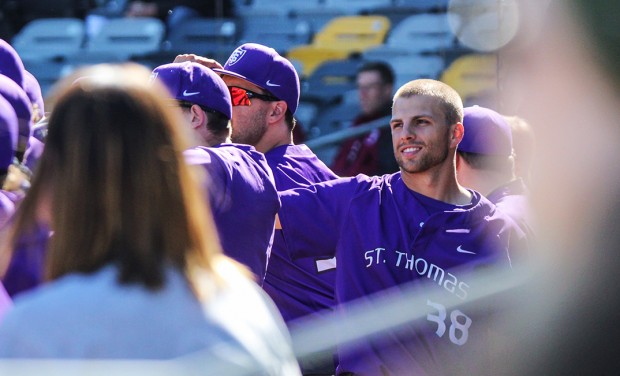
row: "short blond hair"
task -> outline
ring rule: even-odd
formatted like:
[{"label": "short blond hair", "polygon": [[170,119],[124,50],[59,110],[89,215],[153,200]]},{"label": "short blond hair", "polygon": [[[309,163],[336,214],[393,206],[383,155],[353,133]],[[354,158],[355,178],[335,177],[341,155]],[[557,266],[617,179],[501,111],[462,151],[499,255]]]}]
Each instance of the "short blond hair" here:
[{"label": "short blond hair", "polygon": [[410,81],[400,87],[396,92],[393,100],[395,101],[399,98],[406,98],[414,96],[424,96],[436,98],[444,111],[446,123],[450,125],[463,122],[463,103],[459,94],[450,86],[440,81],[429,79],[418,79]]}]

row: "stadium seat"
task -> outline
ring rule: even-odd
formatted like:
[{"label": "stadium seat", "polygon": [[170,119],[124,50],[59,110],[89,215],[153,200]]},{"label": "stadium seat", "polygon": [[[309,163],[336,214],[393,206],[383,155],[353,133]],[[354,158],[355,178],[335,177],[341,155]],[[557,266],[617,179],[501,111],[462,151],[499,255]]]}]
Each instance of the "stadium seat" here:
[{"label": "stadium seat", "polygon": [[306,100],[322,104],[327,104],[341,99],[343,94],[350,90],[356,89],[356,72],[361,62],[361,59],[346,59],[329,61],[321,63],[314,72],[303,81],[302,86],[301,96]]},{"label": "stadium seat", "polygon": [[[315,118],[314,125],[309,133],[315,138],[319,136],[324,136],[337,131],[349,128],[355,115],[359,113],[360,110],[358,101],[344,101],[341,103],[336,103],[325,107],[321,107]],[[339,143],[330,143],[328,144],[319,146],[319,145],[312,146],[312,149],[321,160],[328,165],[330,165],[338,152],[340,145]]]},{"label": "stadium seat", "polygon": [[399,7],[404,8],[415,9],[419,11],[429,11],[433,10],[438,11],[446,11],[450,0],[392,0],[395,8]]},{"label": "stadium seat", "polygon": [[74,68],[72,65],[66,62],[54,60],[24,60],[24,66],[37,80],[41,88],[43,97],[46,97],[50,92],[50,90],[57,81],[67,75],[73,72]]},{"label": "stadium seat", "polygon": [[310,42],[312,35],[310,23],[302,19],[296,18],[285,15],[274,14],[268,17],[246,17],[243,22],[243,30],[238,44],[249,42],[260,43],[276,49],[279,53],[283,55],[293,47],[306,44]]},{"label": "stadium seat", "polygon": [[147,17],[141,18],[121,18],[109,20],[93,38],[87,43],[83,55],[77,59],[84,58],[90,62],[123,61],[133,58],[161,51],[161,46],[165,33],[165,24],[160,19]]},{"label": "stadium seat", "polygon": [[347,14],[354,15],[361,14],[368,11],[373,8],[382,7],[388,6],[392,4],[392,0],[325,0],[324,7],[332,9],[337,9],[341,10]]},{"label": "stadium seat", "polygon": [[464,103],[470,97],[479,95],[485,92],[494,91],[497,87],[497,57],[492,54],[478,54],[474,53],[461,56],[453,61],[443,72],[439,80],[449,85],[457,91],[462,96]]},{"label": "stadium seat", "polygon": [[82,47],[85,35],[84,23],[81,19],[73,18],[44,18],[31,21],[22,28],[12,39],[12,45],[24,61],[35,60],[40,60],[61,59],[78,53]]},{"label": "stadium seat", "polygon": [[454,44],[455,39],[448,22],[448,19],[445,13],[433,14],[428,13],[412,15],[404,19],[393,28],[387,36],[385,44],[371,48],[363,52],[363,58],[370,60],[403,57],[414,54],[429,53],[441,53],[452,48]]},{"label": "stadium seat", "polygon": [[303,100],[305,99],[301,98],[295,113],[295,117],[298,123],[303,129],[305,134],[310,138],[317,136],[311,132],[313,132],[312,128],[314,125],[318,111],[318,105],[314,102]]},{"label": "stadium seat", "polygon": [[446,13],[448,6],[449,0],[393,0],[392,4],[387,6],[370,8],[367,14],[380,14],[388,17],[392,23],[393,28],[406,18],[412,15],[426,13]]},{"label": "stadium seat", "polygon": [[360,53],[371,47],[382,44],[390,27],[390,21],[386,16],[346,16],[334,18],[322,29],[316,33],[311,44],[291,49],[287,55],[288,58],[299,60],[303,66],[302,76],[308,77],[322,62],[329,60],[342,60],[355,53]]},{"label": "stadium seat", "polygon": [[271,14],[288,15],[292,12],[303,9],[315,9],[322,6],[324,0],[276,0],[278,1],[270,0],[252,0],[251,4],[244,6],[238,6],[235,8],[238,15],[244,18],[255,16],[261,16],[267,14]]},{"label": "stadium seat", "polygon": [[215,58],[223,55],[228,56],[236,46],[238,35],[238,27],[235,19],[194,18],[186,21],[174,27],[170,32],[166,40],[163,44],[163,50],[169,53],[175,54],[186,53],[193,53],[204,56],[209,56]]},{"label": "stadium seat", "polygon": [[384,60],[389,63],[394,70],[396,82],[395,83],[396,88],[398,88],[405,83],[415,79],[423,78],[438,79],[440,75],[445,67],[444,60],[441,56],[410,55],[409,56],[399,57]]},{"label": "stadium seat", "polygon": [[322,29],[333,19],[347,15],[348,13],[339,8],[334,8],[320,7],[318,8],[298,8],[291,11],[289,15],[294,18],[307,22],[310,26],[311,33],[314,35]]}]

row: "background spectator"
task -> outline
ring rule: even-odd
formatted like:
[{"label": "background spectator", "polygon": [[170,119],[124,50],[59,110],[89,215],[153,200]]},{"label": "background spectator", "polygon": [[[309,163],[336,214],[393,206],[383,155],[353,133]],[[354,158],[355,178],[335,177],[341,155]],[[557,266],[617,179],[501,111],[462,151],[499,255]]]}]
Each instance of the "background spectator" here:
[{"label": "background spectator", "polygon": [[[390,130],[387,121],[385,127],[375,129],[366,135],[344,141],[337,154],[332,164],[333,171],[340,176],[352,176],[362,173],[369,175],[379,175],[396,172],[399,168],[394,159]],[[395,77],[392,68],[386,62],[367,62],[359,68],[356,79],[361,112],[354,118],[351,126],[355,127],[368,122],[382,118],[391,116],[392,97],[394,88]]]}]

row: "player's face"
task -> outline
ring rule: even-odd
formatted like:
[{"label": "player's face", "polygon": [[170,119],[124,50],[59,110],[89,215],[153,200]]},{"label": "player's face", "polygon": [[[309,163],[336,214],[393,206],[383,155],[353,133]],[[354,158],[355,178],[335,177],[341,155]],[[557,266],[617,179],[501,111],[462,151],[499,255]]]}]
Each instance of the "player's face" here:
[{"label": "player's face", "polygon": [[371,114],[376,112],[382,110],[386,103],[391,102],[392,90],[392,85],[383,83],[380,74],[376,71],[367,71],[359,73],[356,80],[358,91],[360,107],[363,114]]},{"label": "player's face", "polygon": [[403,173],[417,173],[427,171],[438,166],[444,165],[448,159],[450,146],[452,145],[451,138],[452,127],[446,123],[444,115],[436,99],[424,96],[414,96],[405,98],[398,98],[393,105],[392,118],[390,123],[392,134],[395,158],[400,168]]},{"label": "player's face", "polygon": [[[256,146],[263,137],[267,130],[267,125],[268,105],[270,103],[257,99],[251,101],[250,106],[240,105],[232,107],[232,117],[231,121],[232,129],[232,133],[231,138],[233,142],[238,143]],[[222,77],[224,81],[229,87],[233,86],[249,90],[261,94],[265,91],[253,84],[240,78],[223,75]]]}]

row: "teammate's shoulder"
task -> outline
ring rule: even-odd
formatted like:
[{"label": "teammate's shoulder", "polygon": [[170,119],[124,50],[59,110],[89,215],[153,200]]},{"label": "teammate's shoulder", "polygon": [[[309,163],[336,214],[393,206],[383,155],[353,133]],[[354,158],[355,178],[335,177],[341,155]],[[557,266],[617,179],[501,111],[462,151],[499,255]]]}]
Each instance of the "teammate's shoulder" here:
[{"label": "teammate's shoulder", "polygon": [[211,163],[213,158],[211,151],[206,147],[198,146],[193,148],[185,150],[183,153],[185,160],[188,164],[193,165],[207,164]]},{"label": "teammate's shoulder", "polygon": [[382,189],[386,187],[391,186],[398,180],[400,179],[400,173],[394,173],[392,174],[388,174],[371,176],[363,174],[359,174],[353,177],[358,183],[362,185],[366,185],[372,189]]}]

